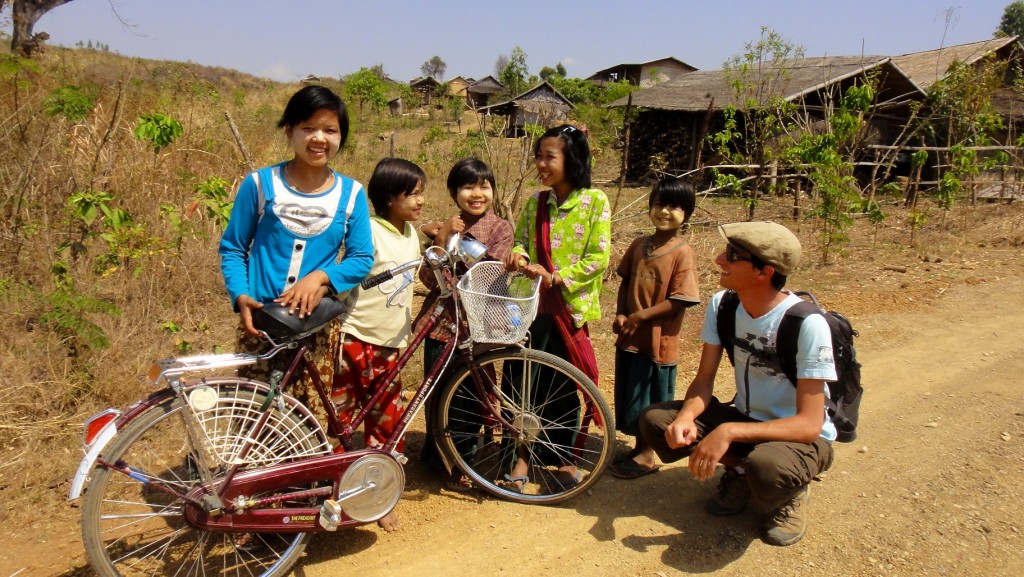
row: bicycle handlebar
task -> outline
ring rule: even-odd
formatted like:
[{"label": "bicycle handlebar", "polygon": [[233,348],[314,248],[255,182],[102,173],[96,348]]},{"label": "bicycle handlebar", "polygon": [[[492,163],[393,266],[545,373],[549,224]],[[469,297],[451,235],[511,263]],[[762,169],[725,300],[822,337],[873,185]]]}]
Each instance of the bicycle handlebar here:
[{"label": "bicycle handlebar", "polygon": [[454,234],[449,240],[447,248],[433,247],[428,248],[424,256],[366,278],[360,284],[361,288],[368,289],[381,284],[401,273],[418,267],[423,261],[436,272],[440,267],[449,266],[455,258],[470,267],[483,258],[486,252],[486,246],[472,238]]},{"label": "bicycle handlebar", "polygon": [[421,259],[413,260],[364,279],[360,284],[362,289],[368,289],[377,286],[399,274],[407,270],[413,269],[419,266]]}]

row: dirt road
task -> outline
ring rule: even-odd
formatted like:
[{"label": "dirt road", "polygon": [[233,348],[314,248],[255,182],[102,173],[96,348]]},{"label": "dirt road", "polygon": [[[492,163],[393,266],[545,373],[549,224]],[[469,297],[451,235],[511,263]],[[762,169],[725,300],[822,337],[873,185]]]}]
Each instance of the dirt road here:
[{"label": "dirt road", "polygon": [[[1017,249],[1011,249],[955,280],[914,284],[874,293],[865,287],[845,287],[860,300],[838,300],[851,313],[862,336],[858,342],[868,393],[864,400],[860,438],[853,444],[837,445],[836,465],[812,489],[812,524],[806,539],[791,548],[777,549],[760,542],[754,517],[709,518],[701,508],[715,484],[695,482],[682,463],[663,467],[660,473],[629,482],[605,476],[591,493],[556,508],[533,507],[443,491],[412,462],[408,470],[407,497],[398,505],[404,529],[389,535],[374,526],[320,536],[312,544],[295,574],[310,577],[345,575],[423,576],[438,572],[447,576],[624,575],[658,576],[695,573],[722,575],[1019,575],[1024,572],[1024,484],[1024,348],[1021,338],[1024,321],[1024,260]],[[76,509],[57,504],[54,513],[22,523],[5,523],[6,540],[0,550],[0,576],[37,577],[91,575],[82,554]],[[58,486],[44,500],[61,503]],[[408,442],[415,448],[419,438],[414,432]],[[875,286],[891,280],[876,276]]]}]

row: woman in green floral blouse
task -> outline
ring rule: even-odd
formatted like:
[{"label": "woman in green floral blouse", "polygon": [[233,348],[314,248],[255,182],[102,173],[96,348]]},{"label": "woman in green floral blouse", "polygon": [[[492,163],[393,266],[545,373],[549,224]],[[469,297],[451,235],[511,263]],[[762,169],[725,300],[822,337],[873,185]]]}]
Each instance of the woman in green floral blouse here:
[{"label": "woman in green floral blouse", "polygon": [[[550,189],[531,196],[517,222],[514,248],[505,263],[508,270],[521,270],[531,278],[541,277],[542,289],[537,317],[530,329],[532,347],[568,359],[597,384],[598,370],[587,322],[601,318],[600,297],[603,276],[610,259],[610,209],[606,195],[600,190],[591,188],[589,144],[583,131],[571,125],[563,125],[547,130],[535,144],[534,159],[542,184]],[[574,386],[570,383],[554,383],[549,390],[534,393],[554,400],[540,405],[544,408],[542,418],[564,422],[565,426],[548,433],[555,446],[571,446],[573,432],[578,428],[579,406],[573,388],[566,389],[564,395],[557,389]],[[564,486],[578,483],[580,474],[574,463],[564,455],[548,455],[545,461],[559,469],[558,482]],[[521,491],[528,479],[528,464],[520,458],[507,476],[510,486]],[[561,433],[566,439],[555,439]]]}]

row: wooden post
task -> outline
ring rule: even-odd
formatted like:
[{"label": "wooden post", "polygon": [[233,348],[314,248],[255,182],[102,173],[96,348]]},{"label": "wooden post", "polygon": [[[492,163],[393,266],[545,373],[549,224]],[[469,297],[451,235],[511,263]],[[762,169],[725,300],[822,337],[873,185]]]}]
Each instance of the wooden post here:
[{"label": "wooden post", "polygon": [[[707,133],[714,104],[714,97],[709,102],[708,107],[705,112],[701,128],[697,139],[696,140],[696,148],[694,160],[691,164],[691,169],[701,168],[703,145],[703,141]],[[703,182],[703,174],[701,179]]]},{"label": "wooden post", "polygon": [[249,171],[255,171],[256,167],[252,157],[246,147],[229,112],[225,111],[225,116],[229,125],[230,130]]},{"label": "wooden post", "polygon": [[612,208],[612,216],[617,213],[619,203],[628,165],[628,157],[630,141],[631,126],[632,92],[629,93],[625,115],[625,140],[623,148],[620,170],[620,176],[618,184],[618,188]]},{"label": "wooden post", "polygon": [[880,151],[876,148],[873,152],[873,159],[874,165],[872,168],[872,174],[869,189],[869,199],[870,203],[873,203],[877,189],[877,177],[880,159]]},{"label": "wooden post", "polygon": [[794,195],[793,203],[792,216],[794,221],[798,221],[800,217],[800,203],[801,185],[802,181],[798,178],[795,183],[795,186],[793,187]]}]

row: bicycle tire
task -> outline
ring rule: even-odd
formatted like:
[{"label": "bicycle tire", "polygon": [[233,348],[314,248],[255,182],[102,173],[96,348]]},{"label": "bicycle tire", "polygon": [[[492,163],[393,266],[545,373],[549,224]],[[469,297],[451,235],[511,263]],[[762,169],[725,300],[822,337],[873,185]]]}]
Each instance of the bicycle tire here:
[{"label": "bicycle tire", "polygon": [[[89,559],[97,574],[106,577],[128,577],[161,575],[192,576],[219,574],[229,567],[238,574],[276,577],[285,574],[303,553],[312,533],[263,533],[237,534],[199,530],[186,523],[181,500],[127,475],[99,465],[93,471],[85,495],[82,514],[83,542]],[[177,396],[152,407],[119,432],[102,456],[105,462],[121,462],[137,470],[140,477],[160,479],[186,491],[206,475],[198,464],[200,459],[209,459],[213,469],[225,467],[228,460],[218,465],[215,460],[230,459],[240,445],[238,441],[249,419],[265,400],[269,388],[262,383],[241,379],[222,379],[212,384],[218,395],[214,407],[204,412],[220,413],[221,418],[208,414],[200,416],[206,448],[194,447],[186,433],[183,410],[194,411]],[[274,402],[268,429],[264,429],[243,468],[283,462],[331,451],[323,430],[306,408],[292,397],[283,397],[284,411]],[[239,543],[242,534],[250,542]]]},{"label": "bicycle tire", "polygon": [[[596,483],[610,461],[615,435],[612,413],[597,387],[578,369],[559,357],[529,348],[509,347],[486,353],[473,361],[483,382],[478,385],[469,366],[460,366],[441,388],[435,425],[441,451],[479,488],[496,497],[520,503],[549,505],[563,502],[588,490]],[[523,458],[528,467],[528,483],[514,483],[510,479],[512,468],[518,458]],[[524,432],[518,439],[505,422]],[[575,465],[579,479],[565,470]],[[501,409],[488,410],[481,403]],[[494,416],[499,410],[504,422]]]}]

